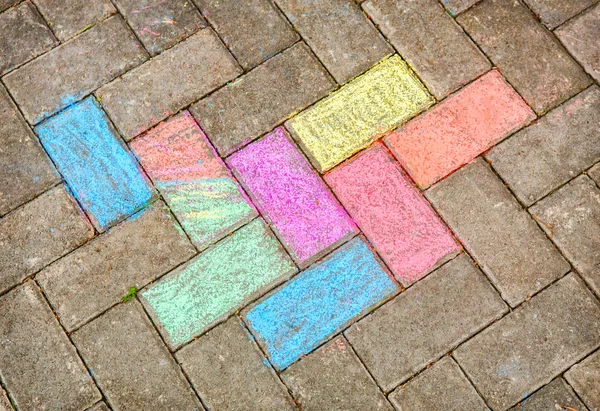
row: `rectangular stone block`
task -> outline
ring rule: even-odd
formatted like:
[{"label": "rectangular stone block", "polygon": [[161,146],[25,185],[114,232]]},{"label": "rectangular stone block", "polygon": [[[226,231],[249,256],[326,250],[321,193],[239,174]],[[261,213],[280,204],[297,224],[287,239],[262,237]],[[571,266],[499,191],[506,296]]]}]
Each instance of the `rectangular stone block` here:
[{"label": "rectangular stone block", "polygon": [[104,402],[99,402],[101,403],[97,403],[96,405],[86,411],[111,411],[106,405]]},{"label": "rectangular stone block", "polygon": [[237,76],[241,71],[233,58],[219,39],[211,29],[205,29],[132,71],[98,90],[96,94],[118,129],[127,141]]},{"label": "rectangular stone block", "polygon": [[527,7],[518,0],[487,0],[478,4],[459,16],[457,20],[515,88],[538,114],[542,114],[571,97],[589,85],[592,81],[552,34],[541,25]]},{"label": "rectangular stone block", "polygon": [[572,0],[568,1],[556,0],[524,0],[524,1],[542,22],[547,27],[552,30],[566,21],[577,15],[588,7],[592,6],[597,0]]},{"label": "rectangular stone block", "polygon": [[515,194],[525,205],[529,206],[596,163],[600,160],[600,89],[596,86],[592,86],[547,114],[534,124],[522,130],[493,148],[485,157],[491,161],[494,168]]},{"label": "rectangular stone block", "polygon": [[0,350],[0,374],[18,410],[83,409],[91,406],[101,399],[101,395],[73,346],[62,330],[52,311],[45,301],[36,284],[31,280],[0,298],[0,335],[2,335],[2,350]]},{"label": "rectangular stone block", "polygon": [[565,373],[565,377],[569,383],[575,390],[592,411],[600,410],[600,351],[597,351],[581,362],[575,365]]},{"label": "rectangular stone block", "polygon": [[21,68],[10,73],[3,78],[4,83],[18,104],[28,122],[35,124],[79,100],[95,89],[146,60],[147,55],[126,24],[120,17],[114,16],[93,27],[75,39],[58,47]]},{"label": "rectangular stone block", "polygon": [[393,54],[394,51],[364,14],[357,3],[353,0],[321,0],[308,2],[296,0],[276,0],[278,5],[314,52],[339,84],[343,84],[362,73],[387,56]]},{"label": "rectangular stone block", "polygon": [[586,411],[588,410],[578,398],[573,390],[563,379],[559,377],[530,396],[510,409],[509,411],[529,411],[552,410],[567,410]]},{"label": "rectangular stone block", "polygon": [[2,387],[0,387],[0,411],[13,411],[13,408],[8,398],[6,393]]},{"label": "rectangular stone block", "polygon": [[297,269],[272,234],[260,219],[256,219],[182,266],[170,273],[159,281],[150,285],[141,293],[142,301],[147,308],[166,341],[172,347],[177,347],[206,330],[266,291],[274,285],[283,281],[293,274]]},{"label": "rectangular stone block", "polygon": [[381,143],[375,145],[326,175],[325,179],[357,224],[377,250],[397,279],[406,285],[421,278],[439,265],[455,255],[460,249],[446,226],[442,223],[421,194],[413,185]]},{"label": "rectangular stone block", "polygon": [[0,221],[0,288],[0,292],[4,291],[18,283],[26,277],[34,273],[53,261],[71,251],[94,236],[93,229],[83,214],[61,185],[45,193],[4,217]]},{"label": "rectangular stone block", "polygon": [[440,99],[489,70],[490,64],[486,58],[466,35],[460,27],[446,12],[437,0],[370,0],[363,3],[363,8],[379,27],[399,53],[414,69],[435,97]]},{"label": "rectangular stone block", "polygon": [[446,9],[452,16],[456,16],[470,7],[479,2],[479,0],[442,0],[441,2]]},{"label": "rectangular stone block", "polygon": [[70,188],[98,230],[102,231],[140,209],[151,200],[153,193],[149,183],[139,166],[124,145],[103,111],[92,96],[69,108],[34,128],[44,147],[65,179]]},{"label": "rectangular stone block", "polygon": [[513,307],[562,276],[569,271],[570,266],[533,220],[521,206],[483,160],[479,159],[428,190],[426,195],[456,235],[500,292],[503,298]]},{"label": "rectangular stone block", "polygon": [[204,410],[179,367],[168,351],[138,302],[134,301],[119,305],[72,334],[72,338],[82,356],[94,374],[94,377],[111,406],[120,410],[157,410],[161,409],[182,410]]},{"label": "rectangular stone block", "polygon": [[503,410],[511,406],[550,381],[573,364],[600,346],[600,304],[575,275],[571,274],[563,278],[517,309],[470,340],[454,351],[454,356],[479,391],[493,410]]},{"label": "rectangular stone block", "polygon": [[199,102],[190,109],[220,154],[225,156],[270,130],[295,113],[318,100],[334,89],[335,83],[304,43],[299,43],[270,59],[263,64]]},{"label": "rectangular stone block", "polygon": [[414,180],[420,187],[425,188],[436,182],[468,162],[506,137],[535,119],[535,115],[518,95],[497,71],[493,71],[478,79],[432,109],[386,137],[384,141]]},{"label": "rectangular stone block", "polygon": [[236,175],[245,186],[265,218],[270,222],[278,236],[294,260],[301,266],[308,265],[358,232],[357,228],[344,209],[331,193],[318,175],[286,135],[283,128],[278,128],[272,133],[242,149],[230,157],[228,162]]},{"label": "rectangular stone block", "polygon": [[153,205],[99,237],[52,264],[37,275],[37,279],[66,329],[70,331],[82,325],[121,300],[131,287],[139,289],[174,267],[192,257],[196,252],[162,202],[158,201]]},{"label": "rectangular stone block", "polygon": [[262,355],[250,336],[235,316],[223,324],[211,330],[197,340],[179,350],[175,356],[204,402],[211,410],[255,410],[274,411],[297,410],[286,389]]},{"label": "rectangular stone block", "polygon": [[587,171],[588,176],[594,180],[599,187],[600,185],[600,162],[588,170]]},{"label": "rectangular stone block", "polygon": [[257,213],[223,162],[217,154],[202,131],[187,111],[157,126],[144,135],[129,143],[144,168],[195,245],[201,249],[231,232],[255,217]]},{"label": "rectangular stone block", "polygon": [[287,128],[297,140],[317,169],[322,172],[330,169],[365,147],[381,136],[431,105],[434,101],[415,75],[399,56],[394,55],[379,64],[361,76],[355,79],[328,97],[286,123]]},{"label": "rectangular stone block", "polygon": [[397,292],[397,286],[388,276],[367,246],[360,238],[355,238],[338,249],[316,265],[298,275],[294,279],[248,310],[244,315],[248,324],[276,368],[280,370],[284,369],[315,348],[326,339],[340,330],[351,321],[364,314],[375,305]]},{"label": "rectangular stone block", "polygon": [[379,309],[352,326],[345,334],[364,364],[384,391],[389,391],[473,335],[493,321],[499,318],[507,311],[507,307],[484,276],[474,265],[467,255],[462,254],[440,268]]}]

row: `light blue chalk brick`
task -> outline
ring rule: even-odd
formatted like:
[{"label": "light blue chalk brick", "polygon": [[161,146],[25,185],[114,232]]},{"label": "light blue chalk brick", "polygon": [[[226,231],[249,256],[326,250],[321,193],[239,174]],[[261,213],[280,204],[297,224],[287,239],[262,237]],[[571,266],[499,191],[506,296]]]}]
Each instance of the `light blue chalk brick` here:
[{"label": "light blue chalk brick", "polygon": [[103,230],[119,220],[132,214],[145,205],[151,200],[153,192],[135,160],[126,149],[97,102],[90,97],[58,114],[34,128],[44,147],[61,172],[72,191],[99,230]]},{"label": "light blue chalk brick", "polygon": [[336,332],[351,320],[365,312],[374,305],[394,293],[397,287],[382,268],[365,243],[359,238],[355,238],[317,265],[301,273],[274,293],[247,312],[246,318],[251,328],[262,342],[275,366],[279,369],[284,369],[303,355],[310,352],[329,336]]}]

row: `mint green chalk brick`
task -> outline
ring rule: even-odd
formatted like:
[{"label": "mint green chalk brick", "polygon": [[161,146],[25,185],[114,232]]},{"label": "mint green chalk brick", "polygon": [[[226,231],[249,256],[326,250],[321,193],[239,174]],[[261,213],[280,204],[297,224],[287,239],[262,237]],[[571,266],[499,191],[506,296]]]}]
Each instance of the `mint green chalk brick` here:
[{"label": "mint green chalk brick", "polygon": [[177,347],[203,332],[209,327],[222,320],[264,292],[285,280],[295,273],[296,267],[261,218],[257,218],[206,250],[185,265],[168,274],[157,282],[147,287],[141,294],[141,299],[155,321],[159,324],[159,328],[170,346]]}]

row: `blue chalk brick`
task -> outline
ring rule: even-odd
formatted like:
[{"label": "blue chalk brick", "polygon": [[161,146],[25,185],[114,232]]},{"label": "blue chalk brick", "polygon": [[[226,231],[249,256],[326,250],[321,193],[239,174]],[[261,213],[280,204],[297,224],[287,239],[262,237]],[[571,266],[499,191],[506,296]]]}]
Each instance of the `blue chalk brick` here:
[{"label": "blue chalk brick", "polygon": [[355,238],[318,265],[303,272],[263,301],[252,308],[245,316],[251,327],[266,348],[269,356],[276,367],[281,370],[290,365],[303,355],[310,352],[329,336],[336,332],[352,319],[364,312],[370,307],[394,293],[397,286],[382,269],[365,243],[359,238]]},{"label": "blue chalk brick", "polygon": [[72,191],[99,230],[103,230],[115,222],[132,214],[149,202],[152,197],[152,190],[133,157],[126,149],[96,101],[90,97],[58,114],[36,127],[35,129],[44,147],[61,172]]}]

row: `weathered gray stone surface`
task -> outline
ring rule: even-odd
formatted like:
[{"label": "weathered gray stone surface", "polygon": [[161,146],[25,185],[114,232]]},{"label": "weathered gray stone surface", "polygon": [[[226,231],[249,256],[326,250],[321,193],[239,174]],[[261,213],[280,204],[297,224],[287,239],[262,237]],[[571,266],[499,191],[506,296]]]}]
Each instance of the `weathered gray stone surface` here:
[{"label": "weathered gray stone surface", "polygon": [[106,405],[104,402],[100,402],[89,409],[86,411],[110,411],[110,410]]},{"label": "weathered gray stone surface", "polygon": [[289,25],[276,7],[268,0],[194,0],[206,18],[214,28],[241,65],[247,70],[252,68],[287,48],[300,39],[298,35]]},{"label": "weathered gray stone surface", "polygon": [[577,397],[573,390],[563,379],[559,377],[530,396],[515,406],[510,409],[510,411],[541,411],[568,410],[587,411],[587,409]]},{"label": "weathered gray stone surface", "polygon": [[390,400],[398,410],[419,410],[460,411],[464,410],[475,411],[485,411],[489,409],[452,358],[446,356],[429,368],[390,394]]},{"label": "weathered gray stone surface", "polygon": [[600,184],[600,163],[598,163],[587,171],[587,173],[599,186]]},{"label": "weathered gray stone surface", "polygon": [[192,107],[192,113],[221,156],[229,155],[234,149],[247,143],[270,130],[293,114],[303,109],[317,100],[325,96],[334,89],[335,83],[315,57],[303,43],[299,43],[264,63],[236,81],[217,91]]},{"label": "weathered gray stone surface", "polygon": [[480,46],[507,79],[538,114],[546,112],[574,95],[589,85],[591,80],[582,69],[566,51],[557,39],[537,21],[534,15],[518,0],[485,0],[457,17],[457,20]]},{"label": "weathered gray stone surface", "polygon": [[434,361],[502,315],[507,311],[507,307],[487,280],[466,254],[462,254],[420,281],[394,299],[355,324],[344,333],[367,368],[385,391],[391,390],[430,363]]},{"label": "weathered gray stone surface", "polygon": [[12,405],[11,405],[6,393],[3,389],[4,388],[0,387],[0,411],[13,411],[13,409]]},{"label": "weathered gray stone surface", "polygon": [[536,218],[542,227],[570,261],[595,292],[600,296],[600,190],[588,176],[583,175],[578,177],[529,209]]},{"label": "weathered gray stone surface", "polygon": [[93,228],[67,193],[63,185],[54,188],[9,214],[0,220],[0,292],[12,287],[29,275],[39,270],[56,259],[71,251],[89,239],[93,236]]},{"label": "weathered gray stone surface", "polygon": [[478,159],[440,182],[428,190],[426,195],[486,274],[499,290],[503,298],[513,307],[568,272],[570,267],[554,246],[483,160]]},{"label": "weathered gray stone surface", "polygon": [[309,2],[300,0],[276,0],[277,3],[300,34],[338,83],[342,84],[361,74],[394,51],[364,14],[359,6],[351,0],[318,0]]},{"label": "weathered gray stone surface", "polygon": [[293,410],[295,406],[285,387],[278,378],[236,317],[232,317],[225,323],[213,329],[195,341],[178,351],[175,356],[207,407],[216,410]]},{"label": "weathered gray stone surface", "polygon": [[48,189],[60,181],[58,174],[52,165],[50,160],[14,105],[4,88],[0,85],[0,216],[5,214]]},{"label": "weathered gray stone surface", "polygon": [[121,300],[131,287],[139,289],[174,267],[192,257],[195,250],[163,203],[159,201],[153,205],[51,265],[38,274],[37,278],[66,329],[71,331]]},{"label": "weathered gray stone surface", "polygon": [[454,356],[493,410],[503,410],[515,404],[542,386],[548,383],[559,374],[600,346],[600,303],[578,278],[573,274],[569,274],[532,299],[455,350]]},{"label": "weathered gray stone surface", "polygon": [[10,7],[18,2],[18,0],[0,0],[0,12],[1,12]]},{"label": "weathered gray stone surface", "polygon": [[600,410],[600,350],[594,353],[580,363],[573,366],[570,370],[565,373],[565,377],[569,383],[592,411],[596,411]]},{"label": "weathered gray stone surface", "polygon": [[539,121],[515,134],[492,149],[486,156],[494,168],[515,194],[527,207],[590,167],[600,160],[600,89],[594,85],[545,115]]},{"label": "weathered gray stone surface", "polygon": [[383,410],[391,411],[393,408],[381,392],[343,336],[338,336],[285,370],[282,374],[282,378],[304,411],[338,410],[342,411]]},{"label": "weathered gray stone surface", "polygon": [[442,0],[441,2],[451,15],[455,16],[464,11],[475,4],[481,0]]},{"label": "weathered gray stone surface", "polygon": [[193,392],[177,363],[173,359],[137,300],[134,300],[117,306],[72,334],[72,338],[83,358],[94,374],[96,380],[107,400],[115,409],[136,411],[141,410],[203,410],[202,406]]},{"label": "weathered gray stone surface", "polygon": [[98,87],[139,64],[147,58],[146,53],[124,21],[119,16],[113,16],[83,33],[76,38],[56,48],[26,65],[6,75],[3,79],[6,86],[16,100],[28,122],[32,124],[37,123],[78,100]]},{"label": "weathered gray stone surface", "polygon": [[546,26],[551,30],[563,23],[584,10],[588,7],[594,4],[597,0],[570,0],[566,1],[562,0],[524,0],[524,1]]},{"label": "weathered gray stone surface", "polygon": [[96,94],[116,126],[126,139],[130,139],[218,87],[237,76],[241,71],[222,43],[211,29],[204,29],[181,43],[97,91]]},{"label": "weathered gray stone surface", "polygon": [[19,410],[66,410],[85,409],[101,399],[101,395],[69,340],[62,330],[35,283],[30,281],[0,298],[0,347],[0,374],[12,398]]}]

